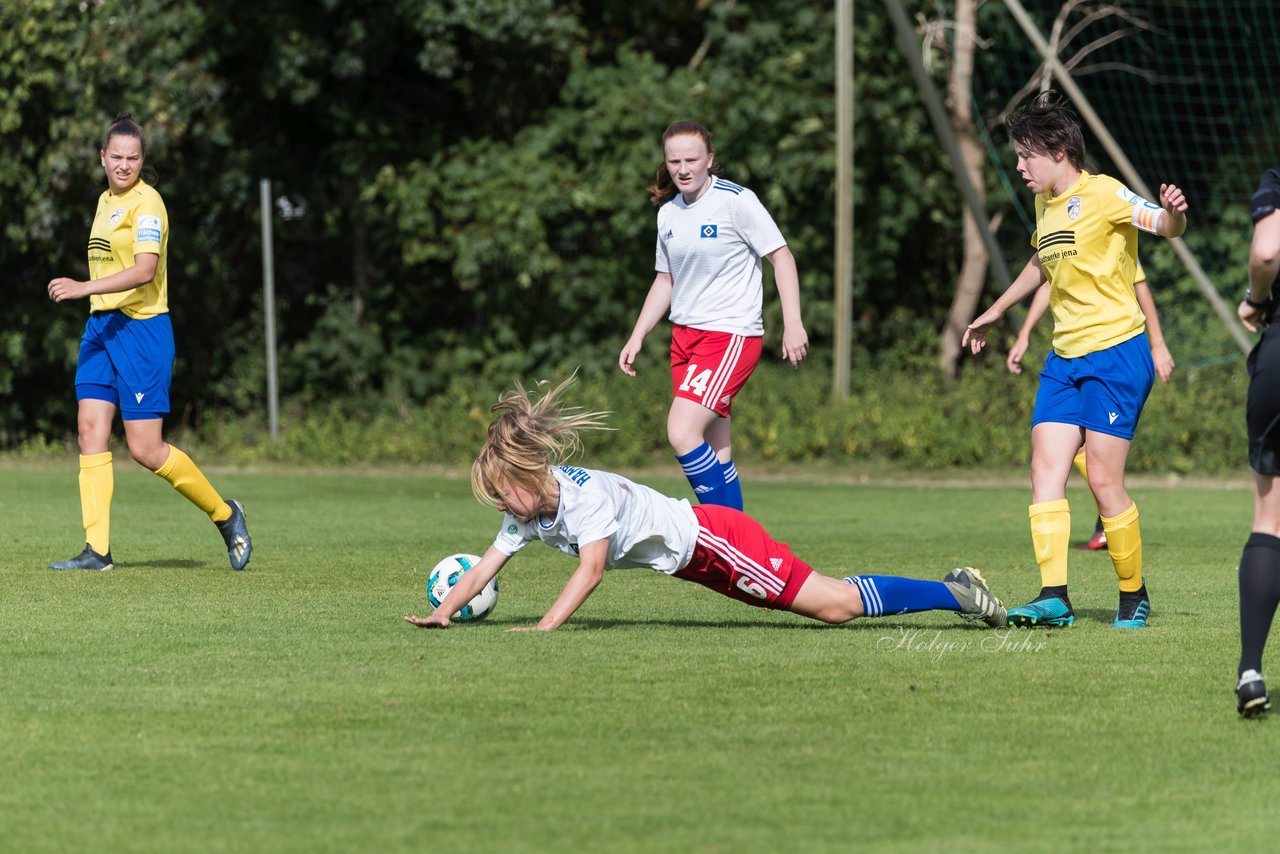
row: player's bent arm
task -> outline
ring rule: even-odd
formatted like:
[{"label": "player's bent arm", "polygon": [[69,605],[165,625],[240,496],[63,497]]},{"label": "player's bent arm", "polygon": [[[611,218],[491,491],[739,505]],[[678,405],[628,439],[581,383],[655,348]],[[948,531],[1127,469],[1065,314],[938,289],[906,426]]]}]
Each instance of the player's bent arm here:
[{"label": "player's bent arm", "polygon": [[553,605],[533,629],[541,631],[553,630],[564,624],[591,594],[603,579],[609,543],[608,539],[602,539],[579,547],[579,564]]},{"label": "player's bent arm", "polygon": [[1261,218],[1255,223],[1248,265],[1249,282],[1247,298],[1261,305],[1252,307],[1245,299],[1240,302],[1237,312],[1245,328],[1250,332],[1257,332],[1264,319],[1266,304],[1272,295],[1272,286],[1280,267],[1280,209]]},{"label": "player's bent arm", "polygon": [[775,282],[782,308],[784,328],[783,335],[783,356],[795,365],[806,357],[808,344],[807,333],[804,328],[802,317],[797,266],[789,247],[784,245],[765,256],[773,266]]},{"label": "player's bent arm", "polygon": [[619,354],[619,366],[624,373],[634,377],[633,363],[641,348],[644,339],[666,315],[670,308],[673,288],[673,280],[670,272],[658,272],[651,286],[629,339]]},{"label": "player's bent arm", "polygon": [[150,282],[154,279],[158,263],[158,255],[151,253],[140,253],[135,258],[135,265],[100,279],[81,282],[64,277],[52,280],[48,286],[49,297],[56,302],[86,297],[90,295],[116,293],[132,289]]},{"label": "player's bent arm", "polygon": [[1179,237],[1184,233],[1187,226],[1187,218],[1185,212],[1188,208],[1188,204],[1181,189],[1171,184],[1161,184],[1159,200],[1164,212],[1158,217],[1156,229],[1158,234],[1163,237],[1170,238]]},{"label": "player's bent arm", "polygon": [[1266,216],[1256,223],[1249,256],[1249,278],[1250,296],[1254,302],[1264,302],[1270,297],[1272,284],[1280,270],[1280,209]]},{"label": "player's bent arm", "polygon": [[1153,361],[1156,371],[1162,382],[1167,383],[1176,365],[1166,345],[1154,300],[1149,287],[1145,281],[1135,282],[1135,293],[1146,322],[1146,329]]},{"label": "player's bent arm", "polygon": [[405,621],[420,627],[432,627],[447,628],[450,624],[451,618],[476,596],[480,591],[504,566],[510,557],[491,545],[477,564],[463,574],[440,605],[428,617],[404,616]]}]

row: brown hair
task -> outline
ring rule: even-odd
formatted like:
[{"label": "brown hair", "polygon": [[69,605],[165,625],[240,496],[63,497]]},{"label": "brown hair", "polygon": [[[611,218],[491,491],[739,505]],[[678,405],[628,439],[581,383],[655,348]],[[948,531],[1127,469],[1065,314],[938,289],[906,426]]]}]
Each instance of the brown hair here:
[{"label": "brown hair", "polygon": [[1066,103],[1052,89],[1040,94],[1028,104],[1015,110],[1007,118],[1005,124],[1008,135],[1013,142],[1024,147],[1034,153],[1052,155],[1060,151],[1064,153],[1070,164],[1077,169],[1083,169],[1085,157],[1085,147],[1080,126]]},{"label": "brown hair", "polygon": [[472,492],[480,503],[496,506],[502,498],[497,485],[500,480],[526,489],[539,498],[546,495],[552,481],[550,470],[552,465],[566,462],[581,450],[580,431],[588,429],[611,429],[605,425],[606,412],[582,411],[580,407],[566,406],[561,400],[562,393],[575,379],[576,373],[554,387],[547,381],[538,381],[537,387],[548,387],[539,400],[533,401],[528,390],[518,383],[490,409],[499,416],[489,425],[487,438],[471,468]]},{"label": "brown hair", "polygon": [[[660,206],[675,197],[678,191],[667,167],[665,157],[656,170],[655,183],[647,188],[652,203],[656,206]],[[684,135],[696,136],[702,139],[709,154],[714,155],[715,151],[712,144],[712,133],[704,126],[694,121],[682,121],[671,124],[665,131],[662,137],[663,146],[672,137]],[[719,175],[721,170],[717,161],[712,160],[711,174]]]},{"label": "brown hair", "polygon": [[141,125],[135,120],[130,112],[120,112],[108,126],[104,134],[101,148],[105,151],[114,136],[128,136],[136,138],[139,142],[144,158],[146,153],[145,133]]}]

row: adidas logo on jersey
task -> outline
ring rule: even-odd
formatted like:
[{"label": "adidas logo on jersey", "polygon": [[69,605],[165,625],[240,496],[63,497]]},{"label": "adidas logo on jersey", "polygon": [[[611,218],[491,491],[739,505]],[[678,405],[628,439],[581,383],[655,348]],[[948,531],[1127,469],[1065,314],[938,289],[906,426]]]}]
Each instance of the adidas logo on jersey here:
[{"label": "adidas logo on jersey", "polygon": [[781,558],[773,557],[770,561],[772,568],[775,572],[780,570],[783,562]]}]

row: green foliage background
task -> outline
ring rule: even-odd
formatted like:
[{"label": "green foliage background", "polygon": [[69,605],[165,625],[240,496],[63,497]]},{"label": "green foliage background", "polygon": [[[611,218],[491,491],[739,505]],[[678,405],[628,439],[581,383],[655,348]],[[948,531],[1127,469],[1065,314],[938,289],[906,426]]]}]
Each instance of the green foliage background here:
[{"label": "green foliage background", "polygon": [[[8,306],[0,325],[0,450],[74,443],[73,373],[85,304],[50,305],[43,286],[54,275],[86,276],[84,242],[102,178],[96,155],[102,128],[117,111],[129,109],[149,128],[148,177],[165,195],[171,218],[171,302],[178,345],[171,423],[236,456],[459,461],[475,439],[447,415],[475,417],[511,379],[561,376],[578,367],[603,408],[627,410],[625,427],[604,451],[622,461],[664,455],[663,329],[651,336],[642,362],[649,380],[628,387],[612,365],[652,278],[653,210],[644,191],[660,159],[659,135],[670,121],[693,117],[712,127],[725,175],[756,190],[781,226],[799,261],[803,302],[815,358],[798,376],[774,381],[765,370],[740,413],[741,452],[779,460],[882,457],[935,466],[1020,460],[1031,384],[1004,375],[998,345],[951,386],[933,377],[933,354],[960,261],[958,194],[879,3],[856,3],[855,400],[834,404],[826,388],[832,324],[833,187],[835,160],[832,3],[789,0],[668,0],[631,6],[548,0],[394,0],[370,6],[343,0],[273,0],[253,5],[173,0],[18,0],[0,5],[0,129],[11,156],[0,159],[0,191],[13,201],[0,249]],[[1235,384],[1196,382],[1199,372],[1238,370],[1241,356],[1165,248],[1143,249],[1172,348],[1186,372],[1152,404],[1209,418],[1172,445],[1214,467],[1239,416]],[[282,389],[288,436],[278,449],[257,442],[265,397],[257,181],[272,180]],[[1243,212],[1210,198],[1188,237],[1212,272],[1242,269],[1249,228]],[[1025,238],[1011,214],[1002,230],[1012,265],[1026,257]],[[777,300],[766,298],[766,347],[775,351],[780,328]],[[991,204],[996,214],[1008,206],[993,170]],[[934,15],[939,6],[912,1],[908,11]],[[995,39],[1013,36],[991,22]]]}]

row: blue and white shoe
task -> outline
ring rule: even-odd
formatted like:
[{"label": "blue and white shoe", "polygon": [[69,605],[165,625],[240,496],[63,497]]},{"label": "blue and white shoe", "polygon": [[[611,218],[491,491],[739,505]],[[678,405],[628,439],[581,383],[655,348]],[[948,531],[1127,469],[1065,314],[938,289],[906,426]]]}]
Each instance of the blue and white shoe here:
[{"label": "blue and white shoe", "polygon": [[1249,669],[1241,674],[1236,688],[1237,702],[1237,712],[1243,717],[1256,717],[1270,709],[1270,701],[1262,675],[1255,670]]},{"label": "blue and white shoe", "polygon": [[1051,627],[1072,625],[1075,619],[1073,610],[1068,603],[1058,596],[1033,601],[1008,610],[1008,625],[1022,627],[1046,626]]},{"label": "blue and white shoe", "polygon": [[243,570],[248,563],[252,552],[252,542],[247,529],[246,517],[241,502],[229,499],[227,503],[233,514],[224,521],[215,523],[225,542],[231,566],[235,570]]},{"label": "blue and white shoe", "polygon": [[66,561],[50,563],[47,568],[54,570],[82,570],[105,571],[113,568],[113,562],[109,551],[104,555],[100,554],[93,550],[91,546],[86,543],[84,550],[78,556]]},{"label": "blue and white shoe", "polygon": [[1139,597],[1127,597],[1122,596],[1112,626],[1117,629],[1135,629],[1145,628],[1151,609],[1148,597],[1145,592]]}]

